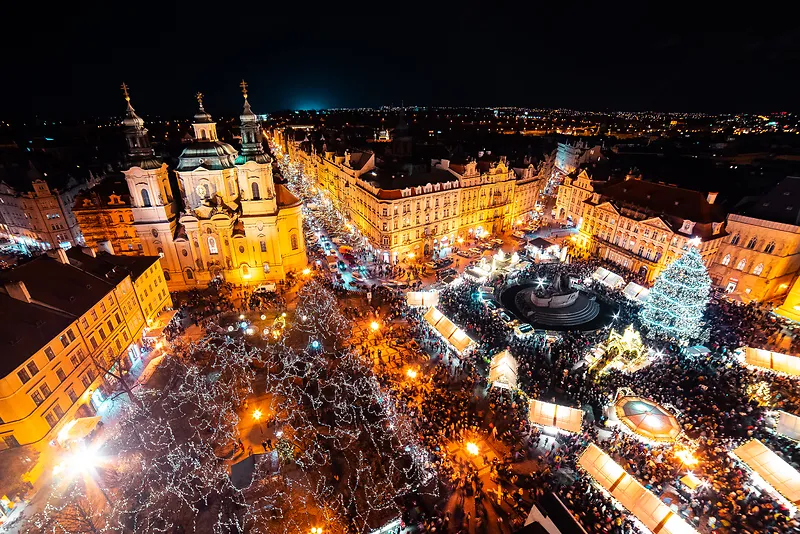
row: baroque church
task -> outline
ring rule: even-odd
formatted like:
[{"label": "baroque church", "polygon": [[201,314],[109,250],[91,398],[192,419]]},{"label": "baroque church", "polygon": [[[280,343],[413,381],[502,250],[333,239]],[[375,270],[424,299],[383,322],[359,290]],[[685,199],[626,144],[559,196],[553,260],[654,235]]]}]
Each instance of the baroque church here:
[{"label": "baroque church", "polygon": [[301,202],[282,184],[273,182],[272,159],[263,149],[261,124],[251,109],[244,82],[244,108],[240,117],[242,143],[240,152],[218,139],[215,122],[203,106],[202,94],[198,94],[199,108],[193,120],[194,140],[182,151],[176,170],[183,209],[181,213],[170,185],[167,165],[156,157],[142,119],[135,112],[126,89],[127,110],[123,125],[128,149],[124,174],[129,189],[134,230],[145,255],[160,255],[163,270],[171,289],[202,286],[217,278],[236,284],[254,284],[283,280],[287,273],[305,268],[307,260],[302,228]]}]

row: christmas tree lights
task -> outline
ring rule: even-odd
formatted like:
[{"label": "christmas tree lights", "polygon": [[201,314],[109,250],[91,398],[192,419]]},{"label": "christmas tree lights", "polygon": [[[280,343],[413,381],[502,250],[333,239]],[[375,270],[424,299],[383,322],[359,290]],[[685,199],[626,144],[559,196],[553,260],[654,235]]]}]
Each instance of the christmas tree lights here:
[{"label": "christmas tree lights", "polygon": [[681,257],[670,264],[656,281],[640,313],[640,320],[651,337],[675,338],[683,343],[704,338],[703,317],[709,299],[710,279],[697,248],[690,246],[689,250]]}]

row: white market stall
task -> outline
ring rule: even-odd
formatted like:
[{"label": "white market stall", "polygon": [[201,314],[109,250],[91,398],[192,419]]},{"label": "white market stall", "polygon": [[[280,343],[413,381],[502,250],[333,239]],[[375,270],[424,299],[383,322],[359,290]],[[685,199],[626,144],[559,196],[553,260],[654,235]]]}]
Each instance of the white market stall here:
[{"label": "white market stall", "polygon": [[615,273],[599,266],[591,276],[592,279],[614,289],[622,288],[625,284],[624,279]]},{"label": "white market stall", "polygon": [[529,407],[529,421],[533,424],[550,427],[554,427],[568,432],[577,433],[581,431],[583,414],[582,410],[536,400],[531,400]]},{"label": "white market stall", "polygon": [[688,534],[697,532],[667,505],[629,474],[609,456],[595,445],[591,443],[579,458],[578,465],[584,470],[602,487],[608,492],[649,530],[659,534]]},{"label": "white market stall", "polygon": [[430,291],[428,292],[409,292],[406,294],[407,300],[407,304],[412,307],[429,307],[438,305],[439,299],[439,294],[435,291]]},{"label": "white market stall", "polygon": [[66,447],[72,442],[81,440],[91,434],[100,422],[102,418],[99,416],[93,416],[91,417],[85,417],[74,419],[66,424],[58,433],[57,437],[57,441],[60,446]]},{"label": "white market stall", "polygon": [[425,320],[447,341],[451,344],[458,354],[462,354],[467,348],[475,343],[463,330],[459,328],[435,307],[431,307],[424,315]]},{"label": "white market stall", "polygon": [[778,418],[776,430],[777,433],[795,441],[800,441],[800,417],[783,411],[778,411]]},{"label": "white market stall", "polygon": [[497,386],[507,389],[514,389],[517,387],[518,365],[515,359],[508,350],[504,350],[495,355],[491,360],[489,376],[489,381],[493,387]]},{"label": "white market stall", "polygon": [[642,302],[646,301],[649,296],[650,290],[634,282],[629,282],[623,290],[623,294],[628,298],[636,302]]},{"label": "white market stall", "polygon": [[771,370],[776,372],[794,376],[800,376],[800,357],[749,347],[744,347],[740,349],[739,357],[743,364],[750,366]]},{"label": "white market stall", "polygon": [[792,505],[796,507],[800,502],[800,473],[787,462],[765,446],[759,440],[753,439],[734,449],[731,453],[744,464],[763,481]]}]

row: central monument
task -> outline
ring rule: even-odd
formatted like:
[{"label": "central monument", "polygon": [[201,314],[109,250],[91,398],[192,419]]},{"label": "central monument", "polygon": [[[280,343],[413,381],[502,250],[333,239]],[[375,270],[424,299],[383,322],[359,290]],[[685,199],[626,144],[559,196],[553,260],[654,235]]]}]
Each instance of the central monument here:
[{"label": "central monument", "polygon": [[559,327],[577,326],[594,320],[600,312],[600,307],[593,296],[588,295],[572,287],[569,276],[565,274],[554,274],[549,283],[541,279],[537,283],[520,289],[515,295],[514,302],[518,311],[528,322],[539,325]]}]

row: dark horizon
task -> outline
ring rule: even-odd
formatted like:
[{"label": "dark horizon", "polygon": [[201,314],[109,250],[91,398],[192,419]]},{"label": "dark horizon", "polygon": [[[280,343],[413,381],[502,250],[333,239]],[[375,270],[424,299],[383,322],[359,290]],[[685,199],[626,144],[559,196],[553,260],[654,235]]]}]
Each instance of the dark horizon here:
[{"label": "dark horizon", "polygon": [[422,4],[313,6],[276,6],[239,9],[220,16],[218,4],[203,1],[188,3],[143,1],[123,6],[102,2],[57,5],[40,14],[41,5],[10,5],[6,64],[7,82],[0,87],[0,119],[39,118],[51,120],[120,116],[125,108],[119,84],[128,83],[135,108],[144,116],[191,117],[196,108],[195,92],[204,92],[207,110],[214,116],[231,116],[241,109],[240,79],[246,79],[254,112],[265,113],[281,110],[376,107],[390,105],[557,108],[591,111],[754,113],[794,111],[800,59],[800,28],[781,31],[753,23],[746,30],[718,21],[707,23],[695,11],[654,14],[635,10],[613,13],[601,6],[565,8],[518,6],[513,3],[448,2],[433,6]]}]

